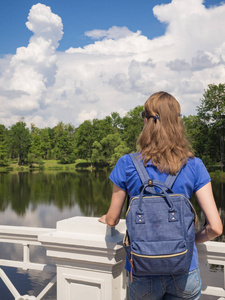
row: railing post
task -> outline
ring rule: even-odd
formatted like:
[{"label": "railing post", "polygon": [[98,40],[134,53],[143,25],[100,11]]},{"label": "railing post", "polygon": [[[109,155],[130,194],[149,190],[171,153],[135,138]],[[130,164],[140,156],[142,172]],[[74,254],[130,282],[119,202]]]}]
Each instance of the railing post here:
[{"label": "railing post", "polygon": [[23,266],[23,270],[27,270],[28,269],[27,266],[30,262],[30,248],[29,244],[25,243],[23,243],[23,262],[24,262]]},{"label": "railing post", "polygon": [[39,240],[47,250],[47,255],[53,258],[57,267],[57,300],[87,299],[98,300],[126,300],[126,276],[124,276],[124,269],[125,253],[122,245],[122,241],[125,230],[125,221],[121,220],[115,228],[111,228],[106,225],[99,223],[97,218],[79,217],[74,217],[57,223],[56,231],[48,234],[43,234],[39,236]]}]

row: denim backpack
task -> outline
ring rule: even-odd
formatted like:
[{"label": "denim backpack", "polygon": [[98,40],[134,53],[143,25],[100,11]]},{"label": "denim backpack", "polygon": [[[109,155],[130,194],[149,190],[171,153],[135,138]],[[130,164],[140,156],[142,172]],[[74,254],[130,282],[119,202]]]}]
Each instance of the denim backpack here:
[{"label": "denim backpack", "polygon": [[190,201],[182,194],[174,194],[171,189],[179,173],[175,175],[168,175],[165,183],[152,179],[150,179],[143,163],[137,153],[129,154],[141,179],[142,184],[139,190],[139,194],[131,199],[126,214],[126,224],[127,228],[123,242],[127,256],[131,264],[131,283],[132,281],[132,274],[139,276],[166,275],[170,275],[184,273],[189,271],[192,258],[195,236],[195,224],[197,220],[197,215]]}]

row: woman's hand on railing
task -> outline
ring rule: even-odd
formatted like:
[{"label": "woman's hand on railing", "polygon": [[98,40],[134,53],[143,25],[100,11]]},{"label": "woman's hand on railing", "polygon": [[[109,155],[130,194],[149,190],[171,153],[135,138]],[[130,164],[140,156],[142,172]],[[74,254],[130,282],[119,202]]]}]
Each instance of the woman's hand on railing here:
[{"label": "woman's hand on railing", "polygon": [[104,224],[107,224],[106,219],[106,215],[103,215],[101,218],[100,217],[98,221]]}]

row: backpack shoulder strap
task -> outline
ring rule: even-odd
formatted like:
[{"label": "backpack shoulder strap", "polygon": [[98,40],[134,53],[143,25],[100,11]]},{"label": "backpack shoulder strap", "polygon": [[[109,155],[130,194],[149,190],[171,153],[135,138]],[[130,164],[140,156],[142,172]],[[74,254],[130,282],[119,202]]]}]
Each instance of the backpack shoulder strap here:
[{"label": "backpack shoulder strap", "polygon": [[182,168],[174,175],[169,174],[167,178],[166,179],[165,184],[168,188],[172,189],[172,187],[180,172]]},{"label": "backpack shoulder strap", "polygon": [[138,157],[138,153],[132,153],[128,155],[130,156],[133,163],[137,171],[142,182],[143,183],[149,180],[149,176],[145,168],[143,163],[142,162],[140,157]]},{"label": "backpack shoulder strap", "polygon": [[[142,182],[143,183],[147,182],[149,180],[149,176],[140,157],[138,157],[138,153],[131,153],[129,155],[137,171]],[[180,172],[182,168],[174,175],[169,174],[166,179],[165,184],[169,189],[172,189],[172,187]],[[148,189],[149,193],[151,189],[154,194],[155,190],[152,186],[152,188],[149,187]]]},{"label": "backpack shoulder strap", "polygon": [[[143,184],[145,183],[150,179],[146,169],[144,166],[143,162],[141,161],[141,157],[138,156],[138,153],[133,153],[129,154],[129,155],[138,173],[142,183]],[[154,187],[149,187],[145,190],[151,193],[155,193],[155,191]]]}]

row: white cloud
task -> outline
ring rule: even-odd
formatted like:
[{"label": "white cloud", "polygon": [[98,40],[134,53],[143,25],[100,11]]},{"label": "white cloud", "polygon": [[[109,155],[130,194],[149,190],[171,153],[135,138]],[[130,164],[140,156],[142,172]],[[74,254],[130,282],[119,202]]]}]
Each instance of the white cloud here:
[{"label": "white cloud", "polygon": [[[117,27],[117,31],[115,35],[116,37],[112,37],[112,33],[110,28],[105,34],[105,38],[101,41],[97,41],[93,44],[88,45],[83,48],[71,48],[66,51],[68,53],[81,53],[99,55],[116,55],[126,56],[133,55],[144,52],[150,50],[149,45],[149,40],[138,31],[135,33],[130,34],[130,31],[127,29],[130,35],[124,34],[124,27]],[[121,35],[117,34],[121,29]],[[99,40],[100,33],[97,38]],[[92,36],[95,36],[94,32]],[[115,31],[115,28],[112,30]]]},{"label": "white cloud", "polygon": [[[94,39],[98,39],[105,38],[118,40],[119,39],[124,38],[128,36],[132,36],[135,34],[126,27],[120,27],[114,26],[110,28],[108,29],[110,30],[101,30],[97,29],[90,31],[85,32],[85,35],[89,37]],[[138,32],[139,34],[141,33],[139,32]]]},{"label": "white cloud", "polygon": [[86,120],[93,120],[97,115],[97,111],[94,110],[90,111],[82,110],[78,115],[78,122],[81,123]]},{"label": "white cloud", "polygon": [[154,7],[153,11],[158,20],[168,24],[166,34],[160,38],[162,43],[170,45],[169,53],[170,57],[189,59],[199,51],[211,51],[221,44],[223,35],[225,34],[224,17],[225,11],[225,7],[224,3],[220,6],[207,9],[205,7],[202,0],[191,0],[187,1],[183,0],[173,0],[170,4],[164,5],[158,5]]},{"label": "white cloud", "polygon": [[6,115],[11,114],[25,116],[30,113],[34,115],[38,113],[45,100],[45,96],[49,87],[54,84],[57,68],[57,64],[56,48],[60,39],[62,38],[62,25],[61,18],[51,12],[50,8],[39,3],[33,6],[30,11],[26,25],[33,33],[28,46],[18,48],[15,55],[8,59],[1,71],[2,75],[0,79],[0,95],[1,106]]},{"label": "white cloud", "polygon": [[183,115],[193,114],[208,84],[224,82],[225,74],[224,62],[225,58],[225,45],[224,41],[225,29],[225,3],[219,6],[206,9],[202,0],[173,0],[168,4],[155,6],[153,11],[156,19],[167,24],[165,35],[150,40],[139,31],[133,33],[126,27],[118,27],[114,26],[107,30],[103,29],[97,29],[84,33],[96,41],[81,48],[69,48],[64,54],[56,51],[59,42],[62,37],[63,26],[60,17],[51,12],[50,8],[41,4],[34,5],[31,9],[26,25],[33,33],[28,46],[17,49],[17,54],[0,60],[0,81],[1,123],[8,124],[20,116],[25,116],[25,121],[32,122],[41,127],[54,124],[58,121],[71,122],[77,126],[86,119],[101,118],[115,111],[123,114],[138,105],[142,105],[146,99],[151,93],[161,90],[165,90],[173,94],[181,103]]},{"label": "white cloud", "polygon": [[50,40],[53,47],[57,48],[58,47],[58,43],[61,39],[63,34],[62,28],[63,29],[61,18],[57,15],[51,12],[51,11],[50,7],[48,7],[42,4],[38,3],[38,4],[34,5],[30,11],[28,18],[28,22],[26,24],[27,28],[34,33],[32,40],[38,39],[38,37],[41,37],[46,40]]}]

